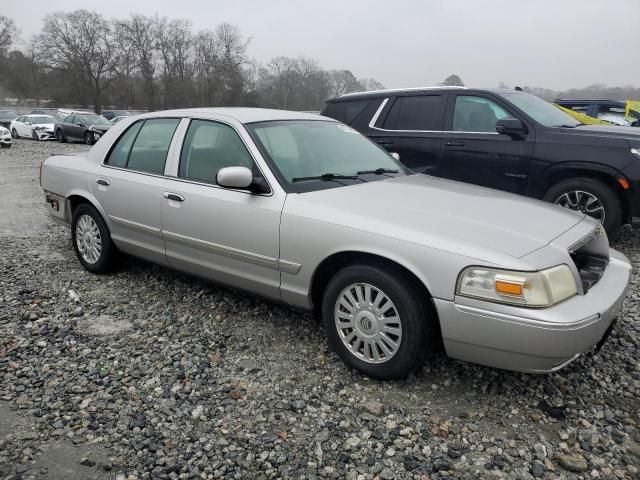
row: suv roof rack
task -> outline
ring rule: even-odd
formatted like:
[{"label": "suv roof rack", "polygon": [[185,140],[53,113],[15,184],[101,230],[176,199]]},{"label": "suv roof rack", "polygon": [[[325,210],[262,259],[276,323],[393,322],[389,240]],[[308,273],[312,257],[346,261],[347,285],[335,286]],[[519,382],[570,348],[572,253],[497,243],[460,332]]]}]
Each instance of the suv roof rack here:
[{"label": "suv roof rack", "polygon": [[369,94],[389,93],[409,91],[416,91],[438,89],[466,89],[469,87],[459,86],[427,86],[425,87],[412,87],[406,88],[386,89],[366,91],[353,92],[341,95],[339,98],[350,96]]}]

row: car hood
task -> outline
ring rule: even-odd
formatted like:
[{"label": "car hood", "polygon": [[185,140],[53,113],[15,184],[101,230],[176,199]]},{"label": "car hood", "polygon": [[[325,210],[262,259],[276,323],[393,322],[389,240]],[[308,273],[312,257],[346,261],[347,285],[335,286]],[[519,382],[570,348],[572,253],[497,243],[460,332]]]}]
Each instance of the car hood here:
[{"label": "car hood", "polygon": [[291,213],[331,223],[447,250],[454,250],[479,259],[488,250],[519,258],[545,246],[584,219],[584,215],[534,199],[464,183],[418,174],[294,195]]},{"label": "car hood", "polygon": [[91,125],[90,128],[95,130],[104,131],[102,132],[106,131],[111,128],[112,125]]},{"label": "car hood", "polygon": [[54,124],[52,123],[48,124],[40,124],[34,125],[34,128],[38,128],[48,130],[53,130],[54,128]]},{"label": "car hood", "polygon": [[577,127],[569,129],[562,129],[567,133],[578,135],[615,137],[631,140],[640,141],[640,128],[638,127],[599,125],[581,125]]}]

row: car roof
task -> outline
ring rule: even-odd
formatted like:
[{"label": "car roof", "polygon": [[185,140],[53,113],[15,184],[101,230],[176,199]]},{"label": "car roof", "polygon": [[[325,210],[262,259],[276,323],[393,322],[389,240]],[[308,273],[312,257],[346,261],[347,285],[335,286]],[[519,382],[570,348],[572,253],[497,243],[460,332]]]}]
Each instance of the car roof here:
[{"label": "car roof", "polygon": [[316,114],[283,110],[259,108],[239,107],[213,107],[209,108],[201,108],[179,109],[146,113],[136,117],[141,118],[167,117],[176,116],[182,116],[189,117],[194,116],[214,118],[222,116],[234,119],[243,124],[267,121],[294,120],[318,120],[333,121],[333,120]]},{"label": "car roof", "polygon": [[500,88],[476,88],[460,86],[426,86],[422,87],[416,87],[365,91],[348,93],[340,96],[331,98],[326,100],[327,103],[361,100],[375,98],[386,97],[390,95],[407,94],[414,94],[438,92],[463,91],[468,93],[479,92],[489,92],[498,94],[515,93],[525,93],[515,90]]}]

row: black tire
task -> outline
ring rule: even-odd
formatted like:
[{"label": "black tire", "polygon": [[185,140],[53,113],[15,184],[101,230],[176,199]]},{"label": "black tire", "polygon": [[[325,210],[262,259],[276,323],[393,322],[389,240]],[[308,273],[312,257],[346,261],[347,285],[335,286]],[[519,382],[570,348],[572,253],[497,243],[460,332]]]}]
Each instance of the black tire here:
[{"label": "black tire", "polygon": [[3,148],[10,148],[11,146],[11,144],[3,144],[5,143],[1,144],[0,145]]},{"label": "black tire", "polygon": [[12,137],[15,139],[19,138],[19,136],[15,128],[13,128],[11,132]]},{"label": "black tire", "polygon": [[[424,291],[417,286],[415,282],[398,269],[384,265],[356,265],[347,267],[335,274],[324,290],[321,313],[329,345],[347,365],[373,378],[386,380],[404,377],[412,370],[422,365],[428,353],[432,352],[441,341],[437,320]],[[341,293],[349,286],[357,283],[367,283],[382,291],[393,303],[401,320],[402,334],[397,352],[383,363],[370,363],[357,357],[343,342],[334,318],[334,310]]]},{"label": "black tire", "polygon": [[63,131],[61,130],[63,129],[58,129],[56,132],[56,136],[57,140],[61,143],[65,143],[67,141]]},{"label": "black tire", "polygon": [[[117,254],[117,250],[111,239],[109,230],[102,217],[96,209],[91,205],[83,203],[75,208],[72,216],[71,229],[72,241],[74,250],[81,264],[89,271],[97,274],[109,272],[114,268]],[[84,215],[89,216],[95,223],[99,231],[102,248],[98,260],[92,263],[87,261],[82,255],[79,249],[76,233],[77,224],[79,220]]]},{"label": "black tire", "polygon": [[607,233],[610,238],[615,238],[623,222],[623,212],[621,200],[619,196],[612,188],[601,181],[586,177],[578,177],[559,182],[548,190],[544,195],[543,199],[548,202],[555,203],[565,194],[576,191],[582,191],[594,196],[601,202],[605,213],[603,225]]},{"label": "black tire", "polygon": [[32,139],[35,141],[39,141],[39,138],[35,130],[32,130]]},{"label": "black tire", "polygon": [[85,144],[89,145],[93,145],[95,142],[95,140],[93,134],[90,132],[85,132],[84,136],[84,140]]}]

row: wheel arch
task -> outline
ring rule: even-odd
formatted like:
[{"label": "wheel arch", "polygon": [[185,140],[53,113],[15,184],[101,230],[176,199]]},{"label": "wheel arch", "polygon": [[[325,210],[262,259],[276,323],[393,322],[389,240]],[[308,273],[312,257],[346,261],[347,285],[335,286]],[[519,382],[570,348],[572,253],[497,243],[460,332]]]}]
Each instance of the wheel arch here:
[{"label": "wheel arch", "polygon": [[584,177],[599,181],[611,188],[621,201],[624,220],[628,219],[630,215],[630,204],[629,191],[624,189],[618,181],[618,179],[623,179],[627,180],[625,175],[616,169],[605,165],[580,162],[571,162],[549,167],[540,177],[541,179],[534,187],[534,194],[536,198],[542,199],[545,194],[555,185],[562,181],[573,178]]},{"label": "wheel arch", "polygon": [[82,191],[71,191],[66,197],[66,206],[70,225],[73,212],[77,206],[84,203],[90,205],[96,209],[102,217],[110,231],[110,223],[108,217],[95,197],[90,192]]},{"label": "wheel arch", "polygon": [[437,317],[437,312],[433,303],[431,292],[424,280],[417,275],[408,267],[399,261],[380,254],[362,251],[352,250],[345,250],[333,253],[320,262],[312,274],[309,293],[312,309],[317,310],[322,302],[322,296],[326,286],[332,277],[336,273],[341,269],[353,265],[372,265],[394,270],[404,275],[412,281],[425,295],[428,300],[428,304],[432,307],[436,319]]}]

